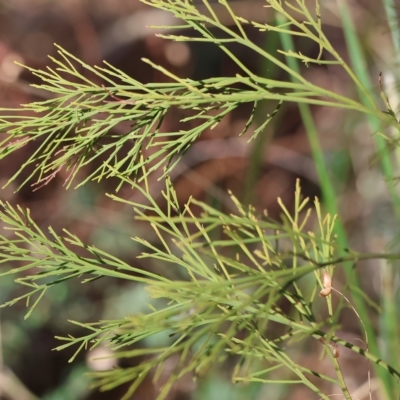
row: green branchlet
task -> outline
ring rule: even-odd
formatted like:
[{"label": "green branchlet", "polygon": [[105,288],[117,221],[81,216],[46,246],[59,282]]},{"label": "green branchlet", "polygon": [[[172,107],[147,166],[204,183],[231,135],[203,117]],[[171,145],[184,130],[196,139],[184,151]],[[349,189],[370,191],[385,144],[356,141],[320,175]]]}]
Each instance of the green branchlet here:
[{"label": "green branchlet", "polygon": [[[141,193],[146,202],[137,203],[112,195],[112,199],[134,208],[137,219],[151,225],[154,238],[131,238],[143,249],[138,258],[154,260],[170,272],[164,274],[132,266],[94,246],[87,245],[69,231],[56,232],[50,227],[45,233],[32,219],[28,210],[1,202],[0,262],[6,270],[0,276],[12,275],[25,292],[2,305],[7,306],[26,300],[29,316],[47,290],[65,280],[80,279],[83,284],[105,276],[145,284],[151,297],[160,301],[149,304],[147,313],[127,316],[120,320],[87,323],[72,321],[87,330],[87,335],[80,337],[58,337],[63,343],[56,350],[74,347],[76,351],[72,361],[80,351],[108,345],[118,359],[132,359],[145,356],[145,360],[130,368],[119,368],[94,374],[94,384],[106,390],[130,381],[131,385],[124,398],[128,399],[147,375],[159,378],[167,360],[176,356],[180,362],[160,391],[158,399],[164,399],[174,383],[187,374],[200,377],[212,366],[229,358],[233,360],[232,377],[233,382],[269,382],[306,385],[322,399],[329,399],[310,376],[336,384],[348,399],[349,394],[333,349],[343,345],[399,379],[400,373],[375,355],[336,336],[338,309],[334,309],[326,277],[332,278],[342,263],[371,258],[397,259],[399,255],[362,255],[339,247],[334,234],[336,216],[324,214],[317,199],[309,210],[297,182],[294,209],[289,211],[280,199],[282,223],[260,214],[231,196],[236,212],[229,215],[193,198],[181,207],[168,175],[184,153],[203,132],[214,128],[227,115],[246,102],[254,106],[242,133],[252,128],[255,108],[260,100],[270,100],[276,109],[250,136],[250,140],[259,135],[285,102],[333,107],[360,112],[373,117],[381,123],[383,132],[388,126],[398,128],[399,124],[387,100],[388,112],[383,114],[358,78],[333,47],[323,32],[320,5],[310,11],[303,0],[288,2],[268,0],[269,11],[284,16],[284,24],[250,22],[234,13],[228,0],[219,1],[232,19],[232,27],[223,25],[210,2],[203,0],[203,14],[195,3],[187,0],[141,0],[146,4],[169,12],[184,22],[179,28],[186,35],[159,35],[169,40],[212,42],[239,66],[241,73],[233,77],[210,78],[200,81],[181,78],[148,60],[142,60],[165,75],[167,82],[142,84],[107,63],[102,67],[88,65],[58,46],[59,58],[51,58],[55,67],[39,70],[26,67],[43,82],[35,86],[51,94],[50,99],[24,105],[18,110],[1,110],[0,131],[6,134],[0,145],[0,158],[5,158],[34,140],[40,145],[9,181],[15,180],[25,168],[30,172],[20,187],[35,178],[35,189],[48,183],[62,169],[69,171],[66,186],[79,179],[78,185],[111,177]],[[366,98],[362,103],[314,84],[281,59],[279,54],[271,54],[248,39],[248,28],[303,37],[318,45],[319,55],[313,59],[297,51],[280,51],[282,55],[300,60],[306,64],[331,64],[344,69],[349,79]],[[317,339],[327,350],[335,366],[336,376],[332,378],[305,367],[288,353]],[[251,72],[229,47],[230,42],[241,44],[285,72],[288,79],[268,79]],[[179,109],[183,116],[180,122],[190,122],[191,127],[173,132],[163,131],[162,121],[172,109]],[[156,204],[147,178],[155,172],[166,182],[162,195],[166,201],[166,210]],[[327,301],[327,319],[319,319],[312,310],[315,303]],[[157,334],[163,335],[168,345],[148,348],[146,340]],[[85,177],[78,172],[98,159],[103,162]],[[316,295],[321,289],[330,295],[323,301]],[[291,303],[290,311],[281,310],[282,301]],[[269,331],[270,322],[279,326],[278,333]],[[214,231],[223,232],[219,239],[214,239]],[[130,129],[120,129],[128,121]]]}]

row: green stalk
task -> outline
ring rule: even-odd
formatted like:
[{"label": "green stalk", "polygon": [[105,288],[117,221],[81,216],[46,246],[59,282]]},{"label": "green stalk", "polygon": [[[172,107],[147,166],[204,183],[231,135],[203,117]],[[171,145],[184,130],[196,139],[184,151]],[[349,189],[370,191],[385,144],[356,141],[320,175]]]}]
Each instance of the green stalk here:
[{"label": "green stalk", "polygon": [[[398,369],[399,367],[399,360],[397,356],[400,345],[400,334],[397,322],[397,311],[396,304],[398,304],[398,296],[395,292],[393,282],[395,282],[397,277],[397,271],[394,270],[394,266],[386,263],[382,267],[382,281],[383,305],[385,312],[382,316],[381,321],[383,336],[385,340],[387,357],[389,362]],[[396,10],[395,5],[393,0],[382,0],[384,7],[392,39],[396,65],[400,65],[400,27]],[[397,163],[399,164],[400,156],[400,147],[396,148]],[[394,391],[398,392],[393,394],[397,397],[399,396],[398,385],[393,385]],[[397,138],[399,133],[397,132]]]},{"label": "green stalk", "polygon": [[395,56],[397,65],[400,65],[400,27],[396,11],[396,7],[393,0],[382,0],[386,14],[387,19],[391,34],[394,48],[395,52]]},{"label": "green stalk", "polygon": [[[400,64],[400,25],[398,19],[396,11],[396,7],[393,0],[382,0],[385,11],[389,29],[391,34],[394,52],[394,57],[397,68]],[[398,166],[400,163],[400,149],[398,146],[395,150],[395,153]],[[398,138],[398,132],[397,135]]]},{"label": "green stalk", "polygon": [[[394,292],[393,282],[395,282],[396,276],[393,266],[385,264],[383,270],[382,281],[384,297],[384,306],[386,319],[386,323],[384,327],[386,339],[384,343],[388,343],[388,353],[390,354],[393,365],[399,368],[399,360],[397,356],[398,350],[400,347],[400,333],[396,323],[397,319],[397,315],[396,304],[398,304],[398,297]],[[382,0],[386,14],[388,24],[391,34],[393,44],[395,60],[397,68],[400,64],[400,25],[396,11],[396,7],[393,0]],[[396,148],[397,163],[400,164],[400,147]],[[399,134],[397,131],[397,138]]]},{"label": "green stalk", "polygon": [[[389,357],[389,362],[393,363],[394,366],[398,366],[398,359],[397,355],[399,347],[396,310],[393,306],[395,300],[393,290],[388,290],[388,277],[393,286],[394,278],[393,266],[387,265],[382,272],[384,283],[382,287],[382,304],[384,312],[381,319],[381,331],[383,335],[382,343],[386,344],[384,353]],[[360,81],[366,90],[373,96],[374,93],[368,73],[366,58],[359,41],[345,0],[338,0],[339,9],[343,26],[346,41],[352,66]],[[377,150],[380,155],[381,169],[386,182],[394,211],[398,221],[400,221],[400,200],[395,185],[392,160],[384,139],[378,135],[374,135]],[[387,374],[383,375],[379,374],[381,380],[385,389],[387,397],[390,399],[398,397],[397,382],[393,382]],[[387,0],[385,8],[388,13],[389,26],[393,29],[393,14],[394,10],[392,0]],[[367,119],[371,128],[372,132],[377,132],[380,127],[380,121],[370,115],[366,115]],[[400,57],[397,47],[400,43],[395,37],[394,42],[395,49]],[[361,100],[365,105],[366,99],[360,93]],[[393,348],[397,350],[393,354]]]},{"label": "green stalk", "polygon": [[[350,59],[355,72],[363,86],[371,95],[374,99],[373,92],[374,92],[367,71],[368,71],[366,59],[355,31],[353,23],[350,16],[350,12],[344,0],[338,0],[340,13],[341,17]],[[387,183],[388,189],[397,218],[400,220],[400,199],[395,187],[393,169],[391,158],[384,139],[378,135],[374,135],[377,149],[381,158],[380,157],[382,171]],[[366,115],[371,128],[372,132],[377,132],[381,126],[379,120],[371,115]],[[364,96],[360,95],[361,100],[366,106],[368,103]],[[358,88],[360,93],[362,88]]]},{"label": "green stalk", "polygon": [[[319,140],[317,132],[309,106],[304,104],[298,104],[300,112],[307,134],[320,183],[323,199],[328,211],[332,215],[339,215],[335,191],[324,160],[323,153]],[[367,307],[364,300],[357,291],[352,291],[355,306],[359,314],[365,325],[366,332],[369,339],[369,348],[372,353],[379,354],[379,350],[373,328],[368,315]],[[339,217],[336,223],[335,230],[338,246],[342,249],[348,248],[348,239],[343,226],[342,222]],[[349,287],[360,287],[357,276],[354,272],[352,263],[344,263],[344,269]],[[286,34],[281,34],[281,39],[284,51],[295,51],[292,37]],[[384,383],[385,389],[389,393],[390,384],[389,379],[386,373],[376,366],[376,373]],[[287,62],[290,67],[299,72],[300,70],[297,59],[291,57],[287,57]],[[279,24],[283,24],[286,21],[282,15],[277,14],[276,18]],[[343,249],[341,255],[345,255]]]}]

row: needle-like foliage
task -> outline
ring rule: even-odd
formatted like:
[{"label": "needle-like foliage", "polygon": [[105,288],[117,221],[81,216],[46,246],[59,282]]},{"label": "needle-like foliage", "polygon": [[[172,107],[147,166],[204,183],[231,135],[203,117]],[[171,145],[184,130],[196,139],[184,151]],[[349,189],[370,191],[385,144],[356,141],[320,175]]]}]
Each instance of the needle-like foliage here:
[{"label": "needle-like foliage", "polygon": [[[45,233],[32,219],[28,210],[1,202],[0,263],[5,266],[0,275],[14,275],[16,284],[24,286],[23,294],[6,302],[4,307],[26,300],[29,316],[46,292],[64,280],[77,279],[86,284],[101,277],[114,278],[145,284],[152,298],[162,299],[163,303],[149,304],[147,313],[127,316],[120,320],[94,322],[74,322],[87,330],[87,335],[80,337],[59,337],[63,343],[56,350],[72,347],[79,351],[108,345],[117,358],[141,359],[133,366],[94,374],[94,383],[105,390],[130,382],[124,399],[128,399],[146,377],[151,376],[157,381],[169,359],[176,356],[179,363],[160,389],[158,399],[164,399],[174,383],[186,375],[201,376],[216,363],[232,360],[232,378],[234,382],[268,382],[305,385],[322,399],[329,399],[319,386],[321,379],[337,385],[346,398],[351,398],[337,360],[339,346],[345,346],[389,375],[400,378],[400,373],[374,354],[337,336],[339,309],[335,310],[330,296],[332,277],[343,262],[355,264],[360,258],[376,258],[381,256],[359,254],[343,248],[336,242],[335,227],[336,217],[322,211],[318,200],[308,209],[308,199],[302,198],[299,183],[295,189],[295,208],[290,212],[279,199],[284,222],[277,222],[232,198],[237,211],[229,215],[193,198],[183,206],[179,204],[169,174],[184,153],[203,132],[211,129],[242,104],[251,103],[254,109],[243,129],[243,135],[251,127],[258,101],[269,100],[275,110],[250,134],[249,141],[260,135],[284,102],[332,107],[363,113],[380,122],[383,133],[388,126],[399,128],[393,112],[382,112],[372,96],[323,33],[320,5],[317,1],[311,10],[304,0],[287,1],[267,0],[268,12],[278,14],[282,23],[261,23],[247,20],[235,14],[228,0],[219,0],[233,21],[230,27],[222,24],[211,3],[182,0],[141,0],[146,4],[169,12],[182,21],[181,34],[167,33],[178,26],[164,27],[166,34],[159,35],[169,40],[210,42],[216,45],[237,64],[241,72],[235,76],[217,77],[197,81],[176,76],[148,60],[142,60],[164,74],[168,82],[143,84],[107,63],[103,66],[90,66],[60,47],[48,70],[28,69],[42,81],[35,86],[52,95],[47,100],[26,104],[15,110],[1,110],[0,130],[3,134],[0,146],[0,158],[8,157],[31,142],[39,144],[10,181],[14,180],[25,170],[25,177],[18,188],[34,180],[36,190],[46,184],[63,169],[69,171],[65,186],[78,185],[111,177],[141,193],[143,202],[135,202],[113,195],[109,197],[133,208],[137,219],[151,225],[157,239],[132,238],[143,250],[139,258],[156,260],[164,266],[166,273],[153,272],[131,265],[81,240],[66,230],[58,233],[50,227]],[[309,80],[283,60],[281,54],[308,64],[329,64],[343,69],[352,84],[365,98],[360,101],[336,93]],[[314,59],[292,50],[271,54],[251,41],[247,33],[251,28],[306,39],[318,46],[320,54]],[[290,351],[318,341],[326,348],[337,373],[334,377],[306,368]],[[284,80],[262,77],[247,68],[231,49],[230,43],[240,44],[286,73]],[[176,132],[163,131],[163,119],[174,108],[188,114],[181,121],[184,127]],[[156,203],[149,182],[152,173],[165,181],[165,210]],[[321,320],[313,311],[313,303],[326,300],[329,318]],[[149,349],[145,341],[156,334],[164,335],[169,344]],[[170,270],[179,271],[180,280],[170,278]],[[309,231],[312,220],[318,224],[314,231]],[[399,255],[393,254],[382,258],[396,259]],[[291,305],[288,309],[281,309],[282,302]],[[222,233],[216,241],[214,232]]]},{"label": "needle-like foliage", "polygon": [[[68,231],[58,234],[51,228],[45,234],[34,222],[27,211],[4,204],[0,218],[7,234],[0,237],[1,263],[20,265],[2,273],[16,276],[15,282],[28,288],[25,294],[4,304],[11,305],[22,300],[28,301],[28,317],[47,290],[63,280],[78,278],[85,284],[99,277],[118,278],[146,284],[151,297],[166,299],[165,306],[160,309],[150,305],[148,313],[129,316],[122,320],[104,321],[93,323],[73,322],[87,329],[89,334],[81,337],[59,337],[65,344],[58,346],[57,351],[73,345],[77,350],[71,361],[82,349],[92,349],[101,344],[111,347],[116,357],[123,359],[146,355],[151,357],[131,368],[119,368],[95,374],[96,384],[107,390],[126,382],[133,382],[125,398],[129,397],[148,374],[159,376],[167,359],[177,354],[179,358],[179,367],[162,388],[158,399],[164,398],[173,384],[187,373],[201,374],[216,362],[220,362],[233,355],[238,356],[233,373],[233,381],[246,381],[269,382],[269,372],[279,369],[286,378],[275,379],[277,383],[305,384],[322,397],[326,398],[317,385],[310,382],[309,377],[313,375],[342,386],[341,382],[303,366],[285,353],[293,344],[314,338],[323,342],[343,345],[385,368],[390,373],[400,377],[399,373],[370,353],[336,336],[333,331],[337,328],[332,319],[318,320],[311,309],[316,295],[316,286],[309,294],[302,291],[297,283],[303,277],[314,272],[319,282],[321,268],[332,271],[333,264],[344,261],[334,259],[335,242],[332,233],[334,222],[329,215],[323,217],[317,200],[313,208],[321,226],[317,232],[306,232],[305,227],[311,214],[311,208],[300,218],[308,203],[308,199],[302,199],[299,186],[296,192],[296,208],[292,216],[282,204],[282,211],[286,216],[284,224],[272,221],[266,216],[257,216],[254,210],[245,208],[232,196],[238,210],[235,214],[227,215],[201,202],[191,200],[183,209],[179,206],[172,186],[167,178],[164,196],[169,207],[164,212],[144,188],[131,181],[127,182],[143,194],[151,205],[135,203],[113,196],[115,200],[133,206],[138,219],[150,223],[163,246],[154,245],[142,238],[132,238],[146,249],[138,258],[153,258],[164,262],[167,269],[181,269],[188,279],[177,281],[130,266],[92,246],[86,245]],[[170,345],[157,348],[146,348],[144,340],[160,332],[170,338]],[[289,301],[296,310],[295,314],[285,312],[277,306],[283,298]],[[212,232],[222,227],[225,239],[210,241]],[[272,322],[281,326],[282,333],[278,335],[269,333],[268,324]],[[197,216],[192,212],[191,205],[201,208],[201,215]],[[357,261],[359,255],[352,252],[347,260]],[[79,249],[87,255],[77,255]]]},{"label": "needle-like foliage", "polygon": [[[374,116],[386,124],[398,125],[396,120],[380,111],[353,72],[332,46],[322,31],[319,7],[313,16],[302,1],[296,1],[296,7],[287,2],[285,7],[278,1],[269,1],[271,9],[288,18],[284,25],[274,25],[254,23],[234,15],[227,1],[221,1],[234,20],[237,30],[221,24],[208,2],[204,1],[211,15],[201,14],[193,2],[156,0],[143,2],[170,12],[187,23],[180,28],[198,31],[199,37],[164,35],[159,36],[178,41],[194,41],[211,42],[220,47],[243,71],[236,76],[212,78],[199,81],[180,78],[148,60],[142,60],[165,74],[172,82],[142,84],[107,63],[103,67],[91,67],[59,47],[60,58],[50,58],[56,66],[41,70],[26,67],[43,82],[34,86],[53,94],[52,99],[28,104],[17,110],[1,110],[7,114],[1,121],[1,130],[8,134],[0,144],[1,158],[33,141],[40,141],[40,145],[11,180],[15,179],[25,168],[30,172],[20,186],[24,185],[33,177],[37,180],[36,187],[47,184],[63,167],[70,171],[66,182],[68,187],[82,167],[93,163],[98,157],[104,162],[91,173],[79,178],[81,184],[89,181],[117,175],[105,165],[110,165],[122,175],[128,177],[137,174],[145,164],[150,164],[149,173],[168,165],[165,173],[169,172],[189,146],[207,129],[215,127],[223,117],[232,112],[241,104],[270,100],[274,101],[278,110],[281,102],[292,102],[334,107],[358,111]],[[243,28],[247,25],[252,25],[257,29],[304,37],[320,46],[320,55],[315,60],[292,51],[282,53],[299,59],[305,63],[332,64],[340,65],[365,95],[367,105],[336,93],[314,84],[284,62],[276,55],[270,54],[249,40]],[[290,79],[286,80],[267,79],[252,72],[232,52],[227,45],[232,42],[238,43],[252,50],[255,56],[263,57],[287,73]],[[174,107],[195,112],[180,122],[195,121],[195,128],[174,132],[162,132],[160,127],[164,117]],[[275,113],[267,116],[264,122],[249,139],[259,135]],[[115,130],[121,123],[129,121],[131,128],[121,132]],[[156,148],[145,158],[141,158],[142,151]],[[92,81],[87,78],[88,72],[93,74]],[[251,124],[253,113],[244,129]]]}]

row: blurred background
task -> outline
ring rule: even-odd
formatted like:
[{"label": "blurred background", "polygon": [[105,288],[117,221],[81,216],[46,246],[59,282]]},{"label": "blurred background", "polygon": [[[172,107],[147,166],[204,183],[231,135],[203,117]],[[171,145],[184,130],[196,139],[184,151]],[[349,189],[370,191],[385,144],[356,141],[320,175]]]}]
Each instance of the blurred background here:
[{"label": "blurred background", "polygon": [[[177,23],[170,14],[143,5],[137,0],[13,0],[0,3],[0,107],[16,107],[20,104],[47,99],[51,95],[29,86],[36,78],[14,61],[36,68],[44,68],[51,63],[47,56],[56,56],[55,42],[88,64],[100,64],[106,60],[134,78],[144,82],[168,81],[166,77],[139,61],[143,56],[181,76],[199,79],[215,76],[233,76],[239,68],[215,46],[199,43],[177,43],[157,38],[148,25],[173,25]],[[120,317],[145,310],[148,298],[144,287],[102,278],[86,286],[74,280],[59,285],[45,297],[29,319],[24,320],[25,304],[1,310],[0,395],[2,399],[88,400],[95,399],[120,399],[125,387],[104,393],[89,390],[85,371],[113,368],[114,360],[92,361],[93,356],[109,355],[106,349],[99,348],[96,354],[80,355],[72,365],[68,363],[73,351],[50,351],[61,343],[54,336],[80,335],[80,327],[69,323],[69,319],[87,322]],[[232,207],[226,190],[231,190],[242,202],[253,205],[259,210],[268,209],[271,218],[279,219],[278,195],[291,208],[296,178],[300,178],[304,195],[312,197],[320,196],[320,187],[306,134],[296,104],[285,104],[263,134],[248,145],[246,137],[239,137],[251,109],[244,106],[224,119],[214,130],[206,132],[190,149],[172,176],[179,199],[183,204],[191,195],[229,212]],[[353,248],[360,251],[380,252],[397,231],[385,185],[374,159],[375,151],[370,129],[362,115],[333,109],[311,107],[326,161],[337,193],[343,219]],[[112,190],[107,182],[87,184],[77,190],[62,187],[65,177],[61,174],[37,192],[28,185],[14,193],[23,176],[0,192],[1,199],[30,208],[33,219],[45,230],[50,224],[56,231],[66,228],[84,241],[95,245],[133,264],[147,268],[135,259],[139,251],[129,237],[147,235],[132,218],[131,211],[111,201],[103,193]],[[395,110],[397,103],[392,45],[380,1],[352,0],[349,4],[369,62],[370,74],[379,94],[378,73],[383,70],[387,94]],[[169,400],[311,399],[309,391],[295,387],[285,394],[280,387],[260,385],[234,386],[230,383],[229,366],[224,366],[194,382],[190,376],[178,383],[169,396]],[[304,67],[303,73],[321,85],[342,94],[357,97],[342,70],[326,66]],[[334,1],[326,1],[322,8],[323,22],[326,34],[344,59],[349,59]],[[262,0],[237,0],[230,3],[239,16],[260,22],[271,21],[273,17]],[[263,76],[276,79],[283,73],[243,48],[234,46],[234,52],[250,69]],[[0,162],[0,186],[4,185],[34,149],[33,144]],[[379,299],[380,278],[377,274],[379,262],[363,263],[362,282],[371,299]],[[351,372],[350,385],[353,389],[360,388],[359,399],[364,398],[365,369],[356,368],[360,360],[345,352],[343,358],[344,368]],[[268,51],[275,52],[281,46],[275,34],[248,28],[248,37]],[[0,279],[0,302],[16,297],[20,291],[8,277]],[[344,338],[360,335],[354,316],[350,310],[342,316]],[[320,349],[305,349],[303,355],[306,366],[318,362],[322,371],[330,365],[320,357]],[[149,378],[131,399],[153,400],[157,391]],[[271,104],[260,105],[250,131],[255,129],[271,110]],[[320,49],[298,39],[296,44],[304,55],[316,56]],[[182,115],[169,113],[164,123],[164,129],[176,130]],[[212,2],[217,14],[221,8],[217,2]]]}]

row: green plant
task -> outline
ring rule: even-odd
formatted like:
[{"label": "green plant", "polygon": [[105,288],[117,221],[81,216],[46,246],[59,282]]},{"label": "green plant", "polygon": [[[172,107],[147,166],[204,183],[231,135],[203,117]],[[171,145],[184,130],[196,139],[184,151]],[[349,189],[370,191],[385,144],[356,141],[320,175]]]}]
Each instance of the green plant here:
[{"label": "green plant", "polygon": [[[57,67],[39,70],[26,67],[43,82],[35,86],[54,94],[52,99],[25,105],[16,110],[2,110],[0,129],[5,135],[0,147],[2,159],[33,141],[41,143],[10,182],[27,169],[28,173],[18,188],[35,179],[36,190],[45,185],[63,169],[67,170],[66,187],[114,177],[118,182],[117,191],[126,185],[143,194],[143,203],[111,195],[112,199],[133,208],[137,219],[149,223],[158,239],[133,238],[144,249],[139,258],[159,260],[175,272],[156,273],[127,264],[117,257],[85,243],[70,232],[44,232],[31,218],[27,210],[3,202],[0,217],[6,233],[0,235],[0,259],[7,269],[2,275],[13,275],[26,290],[21,296],[6,302],[4,307],[26,299],[28,306],[27,318],[48,290],[62,281],[83,277],[83,284],[105,276],[145,284],[152,298],[162,299],[162,303],[149,303],[149,312],[117,320],[92,323],[74,321],[88,331],[87,336],[58,338],[64,342],[57,350],[75,345],[77,352],[102,345],[110,346],[118,359],[147,356],[144,361],[130,368],[119,368],[94,374],[94,384],[106,390],[127,382],[131,384],[124,398],[128,399],[148,374],[159,378],[168,359],[177,355],[178,366],[160,390],[159,399],[165,398],[174,383],[186,374],[201,375],[215,363],[234,359],[233,382],[269,382],[306,385],[322,399],[330,397],[311,376],[336,384],[347,399],[352,398],[336,356],[343,345],[374,365],[388,399],[398,397],[398,367],[383,362],[367,309],[368,302],[359,285],[354,266],[361,259],[398,260],[400,254],[364,254],[349,250],[346,235],[338,214],[334,190],[308,105],[332,107],[362,114],[368,118],[378,135],[378,149],[395,211],[400,204],[394,188],[393,167],[387,144],[397,143],[387,132],[388,128],[399,129],[399,124],[387,101],[387,112],[382,112],[366,79],[345,62],[324,34],[319,2],[310,10],[303,0],[288,1],[268,0],[269,10],[275,17],[274,23],[264,24],[246,20],[234,13],[228,0],[219,0],[232,19],[233,27],[223,25],[210,2],[202,0],[204,13],[194,2],[182,0],[142,0],[147,4],[170,12],[183,22],[178,28],[184,32],[197,31],[197,36],[165,34],[160,36],[170,40],[212,42],[237,64],[242,73],[231,77],[215,77],[197,81],[178,77],[148,60],[143,60],[170,79],[167,83],[142,84],[110,65],[91,67],[59,47],[59,58],[51,58]],[[324,214],[317,199],[311,211],[306,209],[308,199],[302,199],[299,183],[295,190],[295,208],[290,213],[281,201],[282,222],[277,222],[232,198],[237,211],[231,215],[193,199],[183,206],[179,204],[169,174],[192,143],[207,129],[211,129],[242,104],[251,103],[254,108],[243,130],[245,135],[253,122],[260,101],[270,101],[275,109],[250,136],[249,140],[257,139],[285,102],[298,103],[306,127],[328,212]],[[342,305],[333,305],[331,277],[343,266],[355,311],[366,339],[362,348],[336,336],[341,308],[349,303],[347,295]],[[342,69],[360,94],[361,101],[338,94],[308,80],[300,72],[297,61],[307,64],[332,65]],[[337,375],[333,378],[307,368],[290,355],[291,350],[318,339],[326,349]],[[254,73],[231,51],[231,42],[245,46],[286,74],[286,79],[267,78]],[[277,32],[283,48],[277,55],[265,50],[249,40],[246,29]],[[176,107],[188,114],[181,122],[195,121],[194,128],[172,132],[162,132],[162,121]],[[292,38],[306,39],[319,47],[319,55],[313,59],[296,50]],[[166,182],[162,193],[167,205],[165,210],[156,203],[150,180],[155,177]],[[313,311],[319,290],[326,300],[328,317],[320,320]],[[357,49],[343,2],[339,2],[350,47]],[[145,345],[148,338],[160,333],[169,338],[166,346],[152,348]],[[128,120],[132,127],[121,135],[112,129]],[[87,78],[89,72],[104,82],[100,85]],[[283,300],[293,306],[286,312],[280,306]],[[271,333],[268,329],[271,323],[280,327]],[[222,231],[221,239],[214,239],[214,233]],[[313,220],[317,227],[311,232],[309,226]],[[94,166],[89,174],[86,167]]]}]

